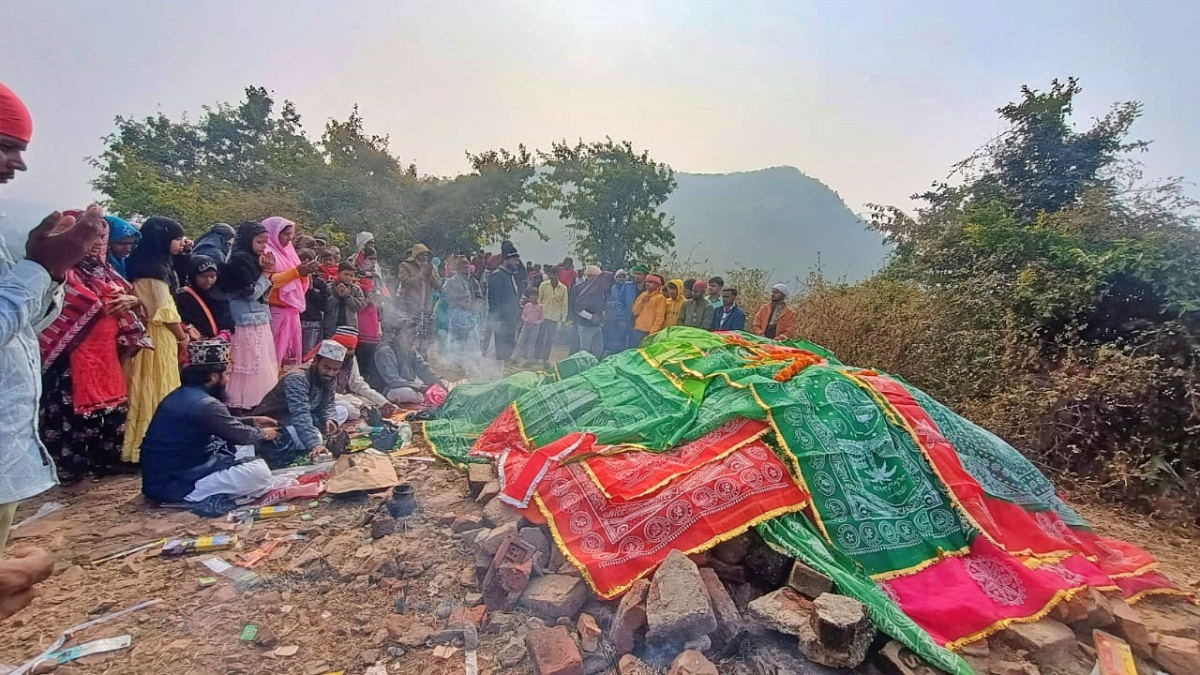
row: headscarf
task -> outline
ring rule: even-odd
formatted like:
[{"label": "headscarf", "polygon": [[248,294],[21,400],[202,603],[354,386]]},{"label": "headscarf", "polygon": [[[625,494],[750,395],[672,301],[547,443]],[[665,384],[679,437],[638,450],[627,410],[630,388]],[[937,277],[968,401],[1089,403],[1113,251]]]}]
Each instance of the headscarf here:
[{"label": "headscarf", "polygon": [[9,88],[0,82],[0,133],[26,143],[30,142],[32,135],[32,118],[28,109],[21,99]]},{"label": "headscarf", "polygon": [[601,274],[601,270],[598,266],[594,265],[586,265],[584,272],[584,276],[587,277],[598,276]]},{"label": "headscarf", "polygon": [[[105,260],[110,228],[105,226],[91,251],[68,272],[65,287],[64,305],[60,315],[38,336],[44,372],[68,349],[85,339],[93,321],[100,316],[106,302],[116,296],[132,294],[132,287]],[[127,310],[116,315],[118,323],[118,345],[132,349],[153,348],[146,334],[144,309],[139,305],[131,310]],[[76,405],[88,406],[86,401],[75,401]]]},{"label": "headscarf", "polygon": [[[132,236],[136,244],[142,237],[140,231],[127,221],[116,216],[109,215],[104,217],[109,226],[110,233],[108,238],[108,242],[115,242]],[[118,258],[109,251],[108,256],[108,262],[122,278],[128,279],[127,263],[129,256]]]},{"label": "headscarf", "polygon": [[369,244],[374,241],[374,234],[364,231],[357,234],[355,240],[357,249],[360,251]]},{"label": "headscarf", "polygon": [[[279,236],[286,228],[291,227],[295,231],[295,223],[282,217],[274,216],[264,220],[262,224],[269,236],[266,249],[275,256],[275,274],[293,270],[301,264],[294,247],[290,241],[285,247],[280,243]],[[306,279],[296,279],[279,288],[279,299],[285,304],[301,311],[306,308],[305,294],[307,286]]]},{"label": "headscarf", "polygon": [[167,283],[172,292],[177,291],[179,286],[178,278],[173,268],[173,259],[170,251],[172,242],[184,236],[184,231],[180,223],[172,219],[163,217],[151,217],[145,221],[141,229],[142,239],[139,245],[129,257],[127,266],[130,281],[145,278],[156,279]]},{"label": "headscarf", "polygon": [[427,246],[422,243],[417,243],[412,246],[407,257],[406,261],[416,262],[419,255],[426,253],[431,253],[431,251]]},{"label": "headscarf", "polygon": [[[259,222],[247,221],[239,225],[233,246],[228,261],[219,269],[218,280],[219,287],[228,294],[245,296],[249,293],[252,286],[261,275],[259,260],[253,249],[253,239],[267,231]],[[248,298],[253,301],[258,298]]]},{"label": "headscarf", "polygon": [[207,256],[217,263],[223,263],[227,261],[232,247],[232,240],[236,234],[235,228],[226,223],[216,223],[203,235],[197,239],[192,251],[193,256],[200,255]]},{"label": "headscarf", "polygon": [[228,303],[223,297],[219,298],[214,296],[213,292],[216,286],[207,290],[201,289],[196,281],[197,277],[204,272],[212,270],[218,271],[218,281],[221,275],[219,263],[209,256],[193,254],[190,259],[187,274],[187,288],[182,290],[195,296],[207,310],[215,324],[213,333],[217,334],[225,327],[233,326],[233,323]]}]

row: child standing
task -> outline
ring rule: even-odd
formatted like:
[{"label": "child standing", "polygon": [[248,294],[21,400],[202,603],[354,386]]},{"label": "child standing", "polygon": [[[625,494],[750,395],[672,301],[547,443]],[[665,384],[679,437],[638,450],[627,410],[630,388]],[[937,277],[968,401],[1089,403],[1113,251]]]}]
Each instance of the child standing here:
[{"label": "child standing", "polygon": [[524,358],[527,363],[532,363],[536,357],[536,351],[537,337],[544,318],[544,310],[539,301],[539,293],[538,289],[531,288],[526,290],[524,294],[525,298],[522,313],[522,325],[515,349],[515,358]]},{"label": "child standing", "polygon": [[[321,274],[313,273],[310,278],[310,285],[305,294],[306,307],[300,314],[302,336],[303,354],[309,354],[324,337],[323,319],[330,294],[330,290]],[[311,264],[315,259],[315,253],[310,249],[303,249],[298,252],[298,256],[302,264]]]}]

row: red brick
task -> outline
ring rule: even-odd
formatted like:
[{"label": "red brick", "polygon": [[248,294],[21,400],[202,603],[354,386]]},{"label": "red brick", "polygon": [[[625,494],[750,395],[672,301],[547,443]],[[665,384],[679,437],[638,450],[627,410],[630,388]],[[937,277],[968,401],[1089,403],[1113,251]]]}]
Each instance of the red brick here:
[{"label": "red brick", "polygon": [[637,634],[645,628],[647,619],[645,603],[650,584],[648,580],[642,579],[635,582],[621,599],[616,613],[613,619],[610,638],[618,654],[629,654],[633,652]]},{"label": "red brick", "polygon": [[526,646],[532,663],[534,675],[584,675],[582,654],[566,628],[558,626],[531,631],[526,638]]}]

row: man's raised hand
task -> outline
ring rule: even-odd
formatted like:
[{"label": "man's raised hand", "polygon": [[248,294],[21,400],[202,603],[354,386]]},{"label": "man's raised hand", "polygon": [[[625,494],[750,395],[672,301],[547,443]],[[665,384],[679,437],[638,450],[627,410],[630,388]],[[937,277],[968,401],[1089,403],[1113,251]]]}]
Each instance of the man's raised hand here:
[{"label": "man's raised hand", "polygon": [[104,227],[103,210],[99,205],[92,205],[81,217],[65,216],[58,212],[51,213],[30,233],[26,243],[26,258],[44,267],[53,279],[62,281],[69,270],[87,255]]}]

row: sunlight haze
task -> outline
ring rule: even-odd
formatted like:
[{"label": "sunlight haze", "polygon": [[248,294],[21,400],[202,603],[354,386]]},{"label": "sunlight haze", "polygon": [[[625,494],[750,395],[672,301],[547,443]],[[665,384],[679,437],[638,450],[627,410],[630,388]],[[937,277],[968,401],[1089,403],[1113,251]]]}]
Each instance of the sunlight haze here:
[{"label": "sunlight haze", "polygon": [[1147,108],[1134,136],[1156,141],[1146,158],[1149,176],[1196,175],[1193,159],[1200,151],[1191,120],[1200,101],[1193,67],[1200,50],[1191,33],[1200,18],[1200,7],[1184,2],[931,3],[693,2],[338,2],[291,1],[174,3],[16,0],[4,9],[7,27],[0,77],[27,101],[36,122],[28,173],[3,190],[3,198],[73,207],[93,197],[86,157],[98,154],[115,115],[200,115],[202,105],[237,101],[247,85],[260,85],[297,104],[312,137],[329,117],[344,118],[356,102],[370,132],[391,136],[391,151],[426,174],[450,175],[467,169],[464,152],[517,145],[545,148],[556,139],[628,139],[681,172],[733,172],[787,164],[827,183],[858,213],[869,202],[909,204],[907,196],[946,176],[950,166],[1002,130],[994,109],[1017,97],[1021,84],[1045,88],[1053,77],[1080,76],[1084,91],[1077,119],[1084,122],[1118,100],[1141,99]]}]

